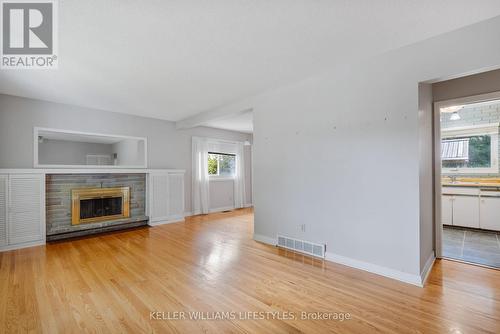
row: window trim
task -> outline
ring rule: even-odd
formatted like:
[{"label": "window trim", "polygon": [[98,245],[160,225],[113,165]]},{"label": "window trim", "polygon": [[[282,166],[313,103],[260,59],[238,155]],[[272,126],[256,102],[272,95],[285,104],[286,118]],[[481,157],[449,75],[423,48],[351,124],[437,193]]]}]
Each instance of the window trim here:
[{"label": "window trim", "polygon": [[[235,175],[228,175],[230,176],[224,175],[220,175],[219,172],[219,162],[218,160],[217,171],[218,174],[209,174],[209,180],[212,181],[226,181],[231,180],[231,181],[235,179]],[[208,155],[212,154],[230,156],[235,158],[235,163],[236,161],[236,154],[230,153],[225,153],[212,151],[208,151]]]},{"label": "window trim", "polygon": [[236,154],[231,153],[227,153],[215,152],[209,151],[208,154],[212,154],[223,155],[229,156],[236,157]]},{"label": "window trim", "polygon": [[[464,137],[473,136],[489,135],[491,138],[490,155],[491,167],[465,168],[442,168],[442,174],[491,174],[499,172],[498,159],[498,149],[499,127],[499,123],[489,123],[489,124],[469,126],[464,127],[446,128],[441,128],[441,143],[443,139]],[[442,159],[441,161],[441,167],[442,165]]]}]

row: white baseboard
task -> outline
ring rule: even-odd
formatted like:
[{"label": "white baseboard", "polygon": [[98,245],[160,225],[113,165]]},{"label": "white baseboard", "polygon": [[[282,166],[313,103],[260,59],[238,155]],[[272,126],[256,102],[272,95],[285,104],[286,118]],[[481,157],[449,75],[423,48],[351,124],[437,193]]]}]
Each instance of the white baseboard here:
[{"label": "white baseboard", "polygon": [[[214,213],[231,210],[233,210],[236,208],[233,206],[227,206],[229,207],[225,207],[213,208],[209,209],[208,213]],[[200,212],[185,212],[185,216],[187,217],[188,216],[198,215],[203,214]]]},{"label": "white baseboard", "polygon": [[168,224],[182,222],[186,221],[185,220],[184,218],[177,218],[179,219],[165,220],[160,221],[156,222],[153,222],[149,221],[148,224],[150,226],[156,226]]},{"label": "white baseboard", "polygon": [[45,240],[40,240],[38,241],[28,242],[16,244],[12,245],[0,246],[0,252],[13,250],[31,247],[43,245],[47,244]]},{"label": "white baseboard", "polygon": [[217,208],[209,209],[209,213],[213,213],[225,211],[232,210],[236,209],[235,208],[234,206],[229,206],[227,207],[221,207]]},{"label": "white baseboard", "polygon": [[435,262],[435,258],[436,259],[434,251],[430,254],[430,255],[425,264],[420,276],[421,276],[421,282],[422,286],[424,286]]},{"label": "white baseboard", "polygon": [[339,255],[332,253],[326,252],[325,259],[329,261],[341,264],[358,269],[359,269],[394,279],[421,287],[423,286],[421,276],[400,271],[378,265],[362,261]]},{"label": "white baseboard", "polygon": [[[408,273],[381,266],[362,261],[339,255],[332,253],[326,252],[325,255],[326,260],[344,265],[394,279],[421,287],[423,286],[422,276]],[[258,234],[253,234],[253,240],[274,246],[277,246],[277,240],[273,238]],[[433,260],[428,260],[430,269]]]},{"label": "white baseboard", "polygon": [[276,239],[272,238],[262,235],[258,234],[254,234],[253,237],[254,240],[260,242],[274,246],[278,245]]},{"label": "white baseboard", "polygon": [[[232,210],[236,209],[233,207],[223,207],[221,208],[217,208],[211,209],[210,208],[209,213],[223,212],[222,211]],[[194,215],[198,215],[202,214],[201,212],[195,213],[197,212],[187,211],[185,213],[185,217],[193,216]],[[253,203],[249,203],[244,205],[244,208],[251,207],[253,207]]]},{"label": "white baseboard", "polygon": [[[423,285],[431,268],[435,258],[433,253],[426,263],[421,275],[412,274],[396,270],[382,266],[354,259],[328,252],[325,252],[325,258],[326,260],[373,273],[390,278],[421,287],[423,287]],[[258,234],[254,234],[252,238],[256,241],[275,246],[277,245],[277,240],[270,237]]]}]

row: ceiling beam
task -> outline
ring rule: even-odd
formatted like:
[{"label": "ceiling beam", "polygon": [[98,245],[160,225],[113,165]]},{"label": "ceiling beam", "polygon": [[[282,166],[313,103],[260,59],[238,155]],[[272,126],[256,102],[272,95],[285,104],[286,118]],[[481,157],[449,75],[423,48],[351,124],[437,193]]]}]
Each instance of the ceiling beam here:
[{"label": "ceiling beam", "polygon": [[249,101],[243,101],[241,102],[230,105],[216,109],[203,112],[176,122],[176,129],[186,129],[205,125],[207,122],[217,120],[224,119],[233,116],[239,115],[253,110]]}]

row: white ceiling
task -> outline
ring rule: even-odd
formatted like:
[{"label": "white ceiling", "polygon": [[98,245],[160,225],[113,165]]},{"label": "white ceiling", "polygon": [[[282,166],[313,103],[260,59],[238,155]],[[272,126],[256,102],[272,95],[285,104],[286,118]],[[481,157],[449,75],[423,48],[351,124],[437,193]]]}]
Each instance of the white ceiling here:
[{"label": "white ceiling", "polygon": [[220,119],[212,120],[208,121],[203,124],[205,126],[222,129],[229,130],[246,133],[253,133],[253,111],[246,111],[236,115],[232,115],[228,117]]},{"label": "white ceiling", "polygon": [[500,15],[500,0],[316,0],[213,0],[209,1],[165,0],[59,0],[59,69],[51,71],[43,70],[0,70],[0,93],[9,94],[176,121],[306,77],[347,59],[368,56],[405,45],[495,16]]}]

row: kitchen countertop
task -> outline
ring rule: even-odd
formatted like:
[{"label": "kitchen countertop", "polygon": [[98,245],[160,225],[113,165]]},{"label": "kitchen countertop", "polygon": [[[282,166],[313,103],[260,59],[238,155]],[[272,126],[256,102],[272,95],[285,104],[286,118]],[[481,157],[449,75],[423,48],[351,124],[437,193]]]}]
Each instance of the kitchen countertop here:
[{"label": "kitchen countertop", "polygon": [[459,178],[455,181],[453,181],[449,178],[443,178],[441,183],[443,187],[465,187],[488,188],[500,188],[500,178]]}]

